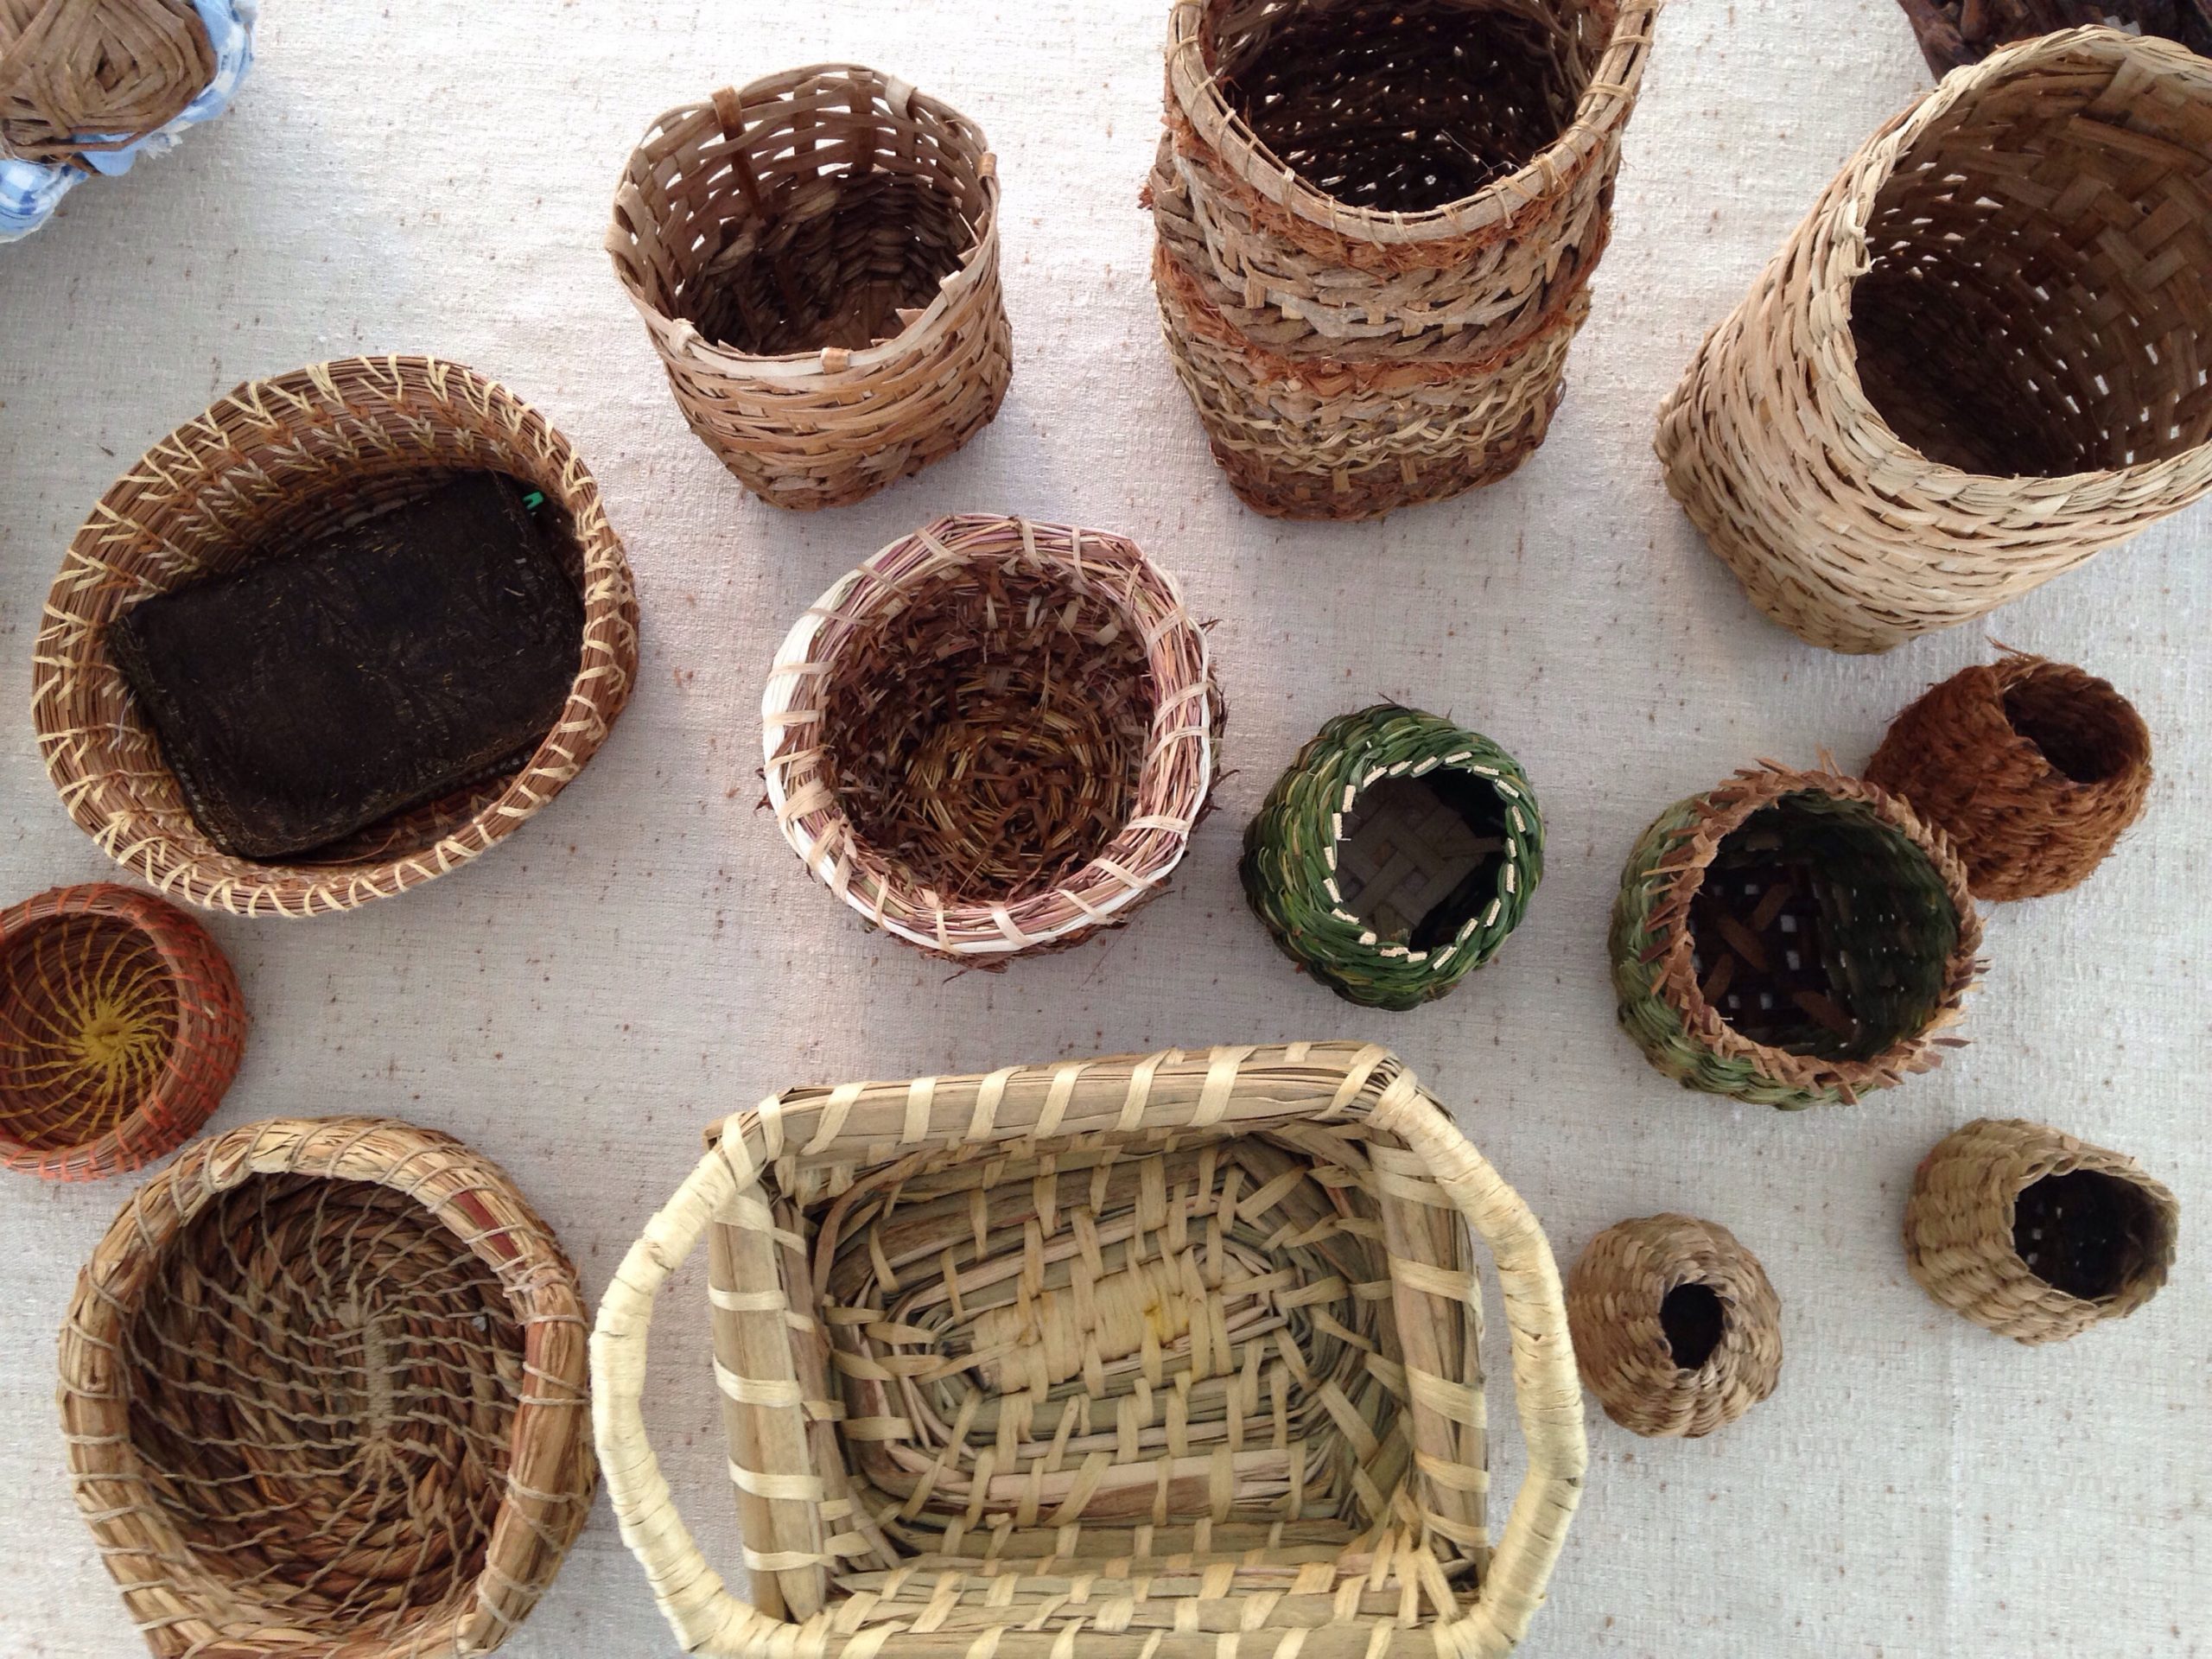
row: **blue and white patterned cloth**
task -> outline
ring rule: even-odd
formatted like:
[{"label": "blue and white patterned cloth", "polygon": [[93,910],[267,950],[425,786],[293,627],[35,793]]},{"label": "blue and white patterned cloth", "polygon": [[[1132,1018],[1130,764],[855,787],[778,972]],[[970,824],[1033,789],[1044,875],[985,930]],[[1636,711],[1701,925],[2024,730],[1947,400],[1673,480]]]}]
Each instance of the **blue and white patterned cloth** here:
[{"label": "blue and white patterned cloth", "polygon": [[[227,107],[252,61],[252,29],[257,18],[258,0],[193,0],[216,55],[215,74],[200,93],[169,123],[138,141],[118,150],[87,152],[82,160],[102,175],[123,175],[143,156],[159,156],[174,148],[185,129],[213,118]],[[42,225],[69,191],[90,175],[76,166],[0,157],[0,243],[21,238]]]}]

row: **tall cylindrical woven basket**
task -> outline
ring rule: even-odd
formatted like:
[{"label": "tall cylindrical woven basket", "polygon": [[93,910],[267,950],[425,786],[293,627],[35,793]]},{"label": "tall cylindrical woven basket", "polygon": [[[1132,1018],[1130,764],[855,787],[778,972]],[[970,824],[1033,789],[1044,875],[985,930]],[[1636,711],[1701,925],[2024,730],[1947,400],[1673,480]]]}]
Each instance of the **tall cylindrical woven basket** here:
[{"label": "tall cylindrical woven basket", "polygon": [[748,488],[779,506],[804,510],[856,501],[957,450],[995,416],[1011,376],[1010,336],[999,280],[999,192],[995,160],[974,123],[901,80],[859,66],[826,65],[791,71],[671,110],[658,119],[633,154],[617,194],[607,244],[619,277],[645,324],[690,427]]},{"label": "tall cylindrical woven basket", "polygon": [[2174,1257],[2179,1212],[2176,1196],[2130,1158],[2030,1121],[1982,1119],[1957,1129],[1930,1151],[1916,1173],[1904,1220],[1904,1243],[1910,1272],[1931,1297],[1981,1326],[2029,1345],[2069,1338],[2101,1321],[2125,1317],[2149,1300],[2164,1282]]},{"label": "tall cylindrical woven basket", "polygon": [[551,1233],[498,1167],[451,1137],[387,1120],[273,1120],[194,1143],[126,1205],[81,1274],[60,1343],[60,1408],[75,1497],[149,1648],[165,1659],[460,1659],[498,1648],[533,1608],[587,1516],[595,1481],[587,1410],[587,1326],[575,1274]]},{"label": "tall cylindrical woven basket", "polygon": [[[607,735],[636,677],[638,614],[629,570],[591,474],[565,437],[537,410],[468,367],[434,359],[397,355],[333,361],[245,385],[158,443],[111,487],[73,540],[51,590],[35,652],[32,712],[47,771],[74,820],[119,862],[171,897],[238,914],[298,917],[353,908],[443,875],[504,840],[575,778]],[[105,625],[142,599],[294,550],[334,527],[416,495],[458,472],[490,469],[543,493],[552,535],[583,602],[582,644],[569,696],[556,722],[522,766],[288,864],[251,861],[220,852],[195,823],[154,734],[104,642]]]},{"label": "tall cylindrical woven basket", "polygon": [[1350,520],[1443,498],[1504,476],[1541,444],[1559,398],[1567,345],[1588,312],[1588,282],[1606,242],[1619,149],[1648,57],[1657,0],[1414,0],[1407,3],[1175,0],[1167,43],[1166,125],[1147,189],[1158,237],[1154,272],[1168,349],[1232,486],[1252,508],[1280,516]]},{"label": "tall cylindrical woven basket", "polygon": [[[684,1652],[741,1659],[825,1649],[903,1659],[1058,1659],[1141,1650],[1159,1659],[1219,1659],[1234,1649],[1321,1659],[1496,1659],[1516,1644],[1537,1610],[1579,1496],[1587,1452],[1558,1274],[1536,1219],[1407,1070],[1382,1048],[1323,1041],[1010,1066],[983,1075],[792,1090],[735,1116],[613,1274],[592,1337],[594,1425],[616,1515]],[[659,1471],[644,1418],[649,1330],[661,1288],[705,1238],[715,1365],[752,1602],[739,1599],[705,1560]],[[1491,1255],[1506,1316],[1526,1476],[1501,1534],[1490,1535],[1478,1242]]]},{"label": "tall cylindrical woven basket", "polygon": [[2202,341],[2212,330],[2212,213],[2202,210],[2212,159],[2212,63],[2170,41],[2091,28],[2024,42],[1956,73],[1872,139],[1839,175],[1732,315],[1713,331],[1661,413],[1657,444],[1672,492],[1761,611],[1814,644],[1863,653],[1985,614],[2212,489],[2212,387],[2201,374]]},{"label": "tall cylindrical woven basket", "polygon": [[1609,942],[1621,1025],[1657,1069],[1690,1088],[1789,1109],[1853,1100],[1934,1066],[1977,973],[1981,930],[1961,866],[1940,832],[1927,829],[1906,804],[1860,779],[1766,766],[1677,804],[1652,822],[1630,854],[1613,911]]},{"label": "tall cylindrical woven basket", "polygon": [[2084,881],[2141,812],[2152,780],[2150,733],[2138,712],[2110,683],[2075,667],[2010,652],[1993,664],[1971,666],[1936,686],[1897,716],[1866,769],[1867,779],[1909,799],[1922,817],[1947,833],[1966,866],[1974,894],[1985,900],[2010,900],[2063,892]]},{"label": "tall cylindrical woven basket", "polygon": [[817,878],[868,921],[921,950],[974,966],[1002,966],[1016,955],[1065,947],[1121,922],[1165,888],[1211,798],[1224,712],[1204,632],[1185,609],[1179,585],[1129,540],[1110,533],[983,514],[943,518],[893,543],[835,584],[795,625],[772,667],[762,705],[767,797],[786,839]]},{"label": "tall cylindrical woven basket", "polygon": [[204,1124],[230,1086],[242,1056],[247,1020],[235,975],[216,944],[193,918],[158,897],[112,883],[60,887],[0,912],[0,1166],[63,1181],[97,1179],[141,1167],[175,1149]]},{"label": "tall cylindrical woven basket", "polygon": [[1272,789],[1247,829],[1239,872],[1249,903],[1285,953],[1348,1001],[1402,1011],[1440,995],[1493,957],[1523,917],[1542,873],[1542,817],[1532,787],[1516,760],[1486,738],[1425,712],[1387,703],[1332,719],[1303,748]]}]

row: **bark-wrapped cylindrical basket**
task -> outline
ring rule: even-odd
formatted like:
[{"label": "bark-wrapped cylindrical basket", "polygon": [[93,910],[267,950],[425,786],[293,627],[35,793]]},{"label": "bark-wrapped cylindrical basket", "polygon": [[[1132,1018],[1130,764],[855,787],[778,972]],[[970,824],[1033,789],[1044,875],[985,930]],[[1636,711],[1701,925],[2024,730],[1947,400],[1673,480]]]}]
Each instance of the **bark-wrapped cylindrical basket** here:
[{"label": "bark-wrapped cylindrical basket", "polygon": [[2199,54],[2212,54],[2212,0],[1898,0],[1938,80],[1955,68],[1980,61],[2002,45],[2075,27],[2120,22],[2140,33],[2177,40]]},{"label": "bark-wrapped cylindrical basket", "polygon": [[[727,1657],[861,1649],[889,1659],[1050,1659],[1141,1649],[1157,1659],[1219,1659],[1231,1646],[1324,1659],[1503,1656],[1527,1630],[1562,1543],[1586,1462],[1579,1395],[1556,1268],[1535,1218],[1402,1065],[1380,1047],[1325,1042],[1169,1052],[786,1092],[726,1120],[704,1158],[613,1274],[592,1338],[594,1424],[617,1518],[684,1651]],[[705,1236],[715,1363],[752,1603],[738,1599],[705,1560],[658,1468],[643,1412],[649,1329],[660,1289]],[[1491,1255],[1507,1319],[1527,1475],[1501,1535],[1490,1536],[1478,1238]]]},{"label": "bark-wrapped cylindrical basket", "polygon": [[[36,650],[32,713],[47,770],[74,820],[120,863],[171,897],[238,914],[299,916],[350,909],[440,876],[488,850],[557,794],[594,753],[626,702],[637,668],[637,612],[629,571],[592,476],[564,436],[512,393],[461,365],[416,356],[332,361],[244,385],[157,444],[109,490],[73,542],[51,591]],[[222,853],[194,822],[177,779],[102,637],[107,624],[142,599],[296,550],[332,529],[416,496],[458,472],[489,470],[510,475],[545,495],[548,531],[583,600],[582,645],[571,692],[558,720],[524,764],[289,863],[255,861]]]},{"label": "bark-wrapped cylindrical basket", "polygon": [[1488,739],[1425,712],[1386,703],[1330,720],[1278,779],[1246,830],[1240,873],[1249,903],[1285,953],[1348,1001],[1402,1011],[1442,995],[1495,955],[1522,918],[1542,873],[1542,820],[1535,793],[1517,762]]},{"label": "bark-wrapped cylindrical basket", "polygon": [[875,925],[925,950],[974,965],[1004,964],[1013,955],[1073,944],[1158,894],[1181,857],[1213,787],[1223,710],[1204,632],[1187,613],[1177,582],[1123,537],[984,514],[941,519],[893,543],[835,584],[792,627],[771,671],[762,705],[767,796],[785,837],[819,880]]},{"label": "bark-wrapped cylindrical basket", "polygon": [[208,34],[192,0],[0,0],[0,156],[82,164],[82,157],[125,149],[171,122],[202,92],[216,72],[216,58]]},{"label": "bark-wrapped cylindrical basket", "polygon": [[138,1168],[174,1150],[203,1126],[233,1080],[242,1053],[247,1020],[235,975],[213,938],[188,914],[153,895],[105,882],[55,888],[0,912],[0,1166],[60,1181],[98,1179]]},{"label": "bark-wrapped cylindrical basket", "polygon": [[2212,331],[2212,214],[2197,210],[2212,160],[2212,63],[2170,41],[2091,28],[2021,43],[1955,74],[1882,130],[1844,168],[1732,315],[1713,331],[1661,413],[1657,444],[1671,490],[1762,612],[1813,644],[1869,652],[1982,615],[2201,496],[2212,486],[2212,389],[2201,374],[2202,340]]},{"label": "bark-wrapped cylindrical basket", "polygon": [[973,122],[899,79],[855,65],[824,65],[786,72],[668,111],[655,122],[627,163],[607,242],[619,278],[644,320],[690,427],[747,487],[778,506],[807,510],[856,501],[957,450],[995,416],[1011,376],[1010,338],[999,275],[999,191],[995,159]]},{"label": "bark-wrapped cylindrical basket", "polygon": [[1961,865],[1941,832],[1926,827],[1907,804],[1859,779],[1766,766],[1674,805],[1648,827],[1630,856],[1613,911],[1609,942],[1621,1024],[1656,1068],[1688,1087],[1787,1109],[1850,1101],[1935,1066],[1977,974],[1981,929]]},{"label": "bark-wrapped cylindrical basket", "polygon": [[1147,189],[1158,237],[1153,270],[1169,352],[1233,488],[1254,509],[1277,516],[1352,520],[1448,496],[1506,475],[1541,444],[1559,398],[1568,344],[1589,311],[1588,282],[1605,245],[1620,145],[1648,58],[1657,0],[1175,0],[1167,44],[1166,124]]},{"label": "bark-wrapped cylindrical basket", "polygon": [[1780,1303],[1758,1260],[1723,1226],[1681,1214],[1669,1213],[1621,1222],[1593,1237],[1567,1281],[1567,1305],[1578,1366],[1584,1382],[1612,1421],[1643,1436],[1699,1438],[1733,1421],[1774,1392],[1782,1364]]},{"label": "bark-wrapped cylindrical basket", "polygon": [[2164,1282],[2174,1257],[2179,1206],[2174,1194],[2130,1158],[2027,1121],[1982,1119],[1954,1131],[1929,1152],[1916,1173],[1904,1223],[1906,1255],[1913,1276],[1934,1299],[1986,1329],[2030,1345],[2068,1338],[2103,1320],[2125,1317],[2150,1300]]},{"label": "bark-wrapped cylindrical basket", "polygon": [[2152,781],[2150,733],[2138,712],[2109,683],[2072,666],[2024,654],[2007,653],[1993,664],[1971,666],[1934,687],[1897,716],[1866,771],[1867,779],[1909,799],[1923,819],[1945,831],[1967,868],[1971,891],[1985,901],[2011,900],[2064,892],[2085,880],[2140,814]]},{"label": "bark-wrapped cylindrical basket", "polygon": [[60,1408],[76,1499],[149,1646],[162,1659],[456,1659],[497,1648],[536,1605],[586,1517],[595,1482],[587,1408],[587,1324],[575,1273],[553,1236],[498,1167],[451,1137],[386,1120],[273,1120],[195,1143],[127,1205],[82,1272],[60,1339]]}]

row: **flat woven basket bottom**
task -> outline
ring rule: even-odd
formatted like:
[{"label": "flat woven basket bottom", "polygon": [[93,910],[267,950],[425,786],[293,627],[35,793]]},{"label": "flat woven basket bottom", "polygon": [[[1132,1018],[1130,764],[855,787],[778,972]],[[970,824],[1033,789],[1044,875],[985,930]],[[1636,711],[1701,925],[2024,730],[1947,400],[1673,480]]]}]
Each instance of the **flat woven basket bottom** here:
[{"label": "flat woven basket bottom", "polygon": [[1453,786],[1467,782],[1460,773],[1443,772],[1420,779],[1399,779],[1378,786],[1358,800],[1338,849],[1336,879],[1344,903],[1385,938],[1428,950],[1447,943],[1494,897],[1506,849],[1503,804],[1489,792]]}]

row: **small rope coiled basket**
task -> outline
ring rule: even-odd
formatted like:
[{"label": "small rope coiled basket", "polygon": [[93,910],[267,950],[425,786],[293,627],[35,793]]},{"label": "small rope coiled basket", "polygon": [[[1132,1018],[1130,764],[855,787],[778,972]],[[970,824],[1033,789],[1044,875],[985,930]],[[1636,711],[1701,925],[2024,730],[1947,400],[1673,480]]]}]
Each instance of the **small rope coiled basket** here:
[{"label": "small rope coiled basket", "polygon": [[1271,790],[1246,830],[1240,874],[1249,903],[1285,953],[1350,1002],[1405,1010],[1444,994],[1494,957],[1522,918],[1542,874],[1543,821],[1533,789],[1516,760],[1488,739],[1422,711],[1385,703],[1332,719],[1307,743]]},{"label": "small rope coiled basket", "polygon": [[[353,908],[448,874],[504,840],[575,778],[607,735],[636,678],[638,615],[630,573],[592,475],[565,438],[528,404],[469,368],[431,358],[390,356],[337,360],[245,385],[159,442],[109,490],[73,541],[52,588],[36,646],[32,710],[46,769],[73,819],[121,864],[172,898],[244,915],[300,917]],[[503,472],[545,493],[551,531],[583,601],[582,649],[563,714],[521,768],[389,819],[295,863],[259,862],[221,853],[194,821],[179,784],[102,638],[106,625],[142,599],[237,569],[247,557],[278,557],[334,528],[408,499],[458,471]]]},{"label": "small rope coiled basket", "polygon": [[1568,344],[1589,312],[1588,282],[1605,245],[1620,145],[1649,55],[1656,0],[1414,0],[1409,3],[1175,0],[1167,42],[1166,124],[1147,191],[1157,232],[1154,277],[1169,353],[1231,485],[1249,507],[1275,516],[1354,520],[1446,497],[1506,475],[1541,444],[1557,403]]},{"label": "small rope coiled basket", "polygon": [[274,1120],[195,1143],[127,1205],[81,1274],[60,1340],[60,1408],[76,1499],[149,1648],[162,1659],[454,1659],[496,1649],[530,1611],[585,1521],[595,1481],[587,1413],[587,1324],[575,1273],[552,1235],[498,1167],[450,1137],[386,1120]]},{"label": "small rope coiled basket", "polygon": [[1188,613],[1176,581],[1119,535],[986,514],[944,518],[892,543],[835,584],[792,627],[771,671],[762,706],[767,795],[785,836],[816,876],[872,924],[928,952],[976,965],[1002,964],[1016,954],[1074,944],[1157,895],[1182,857],[1213,788],[1223,711],[1204,632]]},{"label": "small rope coiled basket", "polygon": [[59,887],[0,912],[0,1166],[64,1181],[99,1179],[141,1167],[175,1149],[205,1124],[234,1078],[245,1044],[246,1017],[238,982],[226,957],[197,921],[158,898],[111,883]]},{"label": "small rope coiled basket", "polygon": [[1643,1436],[1698,1438],[1736,1421],[1775,1391],[1782,1363],[1780,1301],[1758,1260],[1723,1226],[1681,1214],[1669,1213],[1620,1222],[1594,1237],[1567,1280],[1567,1306],[1581,1379],[1612,1421]]},{"label": "small rope coiled basket", "polygon": [[619,279],[645,321],[686,421],[747,488],[781,507],[810,509],[855,502],[957,450],[995,416],[1011,377],[1010,335],[999,277],[999,192],[995,160],[973,122],[901,80],[856,65],[825,65],[790,71],[663,113],[633,153],[616,196],[607,245]]},{"label": "small rope coiled basket", "polygon": [[2010,652],[1993,664],[1971,666],[1934,687],[1898,715],[1866,770],[1867,779],[1910,800],[1921,817],[1945,831],[1964,863],[1975,897],[1995,902],[2066,892],[2086,880],[2141,813],[2152,780],[2150,733],[2138,712],[2109,683],[2075,667]]},{"label": "small rope coiled basket", "polygon": [[2212,386],[2200,372],[2201,342],[2212,327],[2212,213],[2202,211],[2212,158],[2212,63],[2171,42],[2097,28],[2057,34],[2010,48],[1951,77],[1876,136],[1847,164],[1735,311],[1711,333],[1661,414],[1656,443],[1671,491],[1762,612],[1815,645],[1866,653],[1984,615],[2212,489]]},{"label": "small rope coiled basket", "polygon": [[209,34],[191,0],[0,0],[0,156],[35,162],[81,163],[82,156],[126,149],[173,121],[207,86],[218,67]]},{"label": "small rope coiled basket", "polygon": [[[1318,1659],[1504,1655],[1536,1612],[1580,1493],[1586,1452],[1557,1272],[1536,1220],[1404,1066],[1381,1047],[1331,1042],[1182,1051],[787,1092],[724,1122],[706,1155],[617,1268],[592,1336],[595,1427],[617,1516],[683,1650],[713,1656],[868,1651],[893,1659],[1039,1659],[1141,1647],[1160,1659],[1217,1659],[1236,1641]],[[752,1601],[740,1600],[706,1561],[660,1473],[644,1421],[650,1329],[664,1282],[705,1238],[715,1367]],[[1527,1476],[1501,1534],[1491,1538],[1477,1240],[1492,1254],[1509,1331]]]},{"label": "small rope coiled basket", "polygon": [[1907,804],[1872,785],[1832,772],[1793,772],[1768,764],[1668,809],[1645,831],[1630,856],[1613,910],[1609,943],[1621,1025],[1656,1067],[1687,1087],[1789,1109],[1856,1099],[1935,1066],[1978,972],[1981,928],[1960,862],[1940,831],[1928,830]]},{"label": "small rope coiled basket", "polygon": [[2179,1207],[2174,1194],[2128,1157],[2028,1121],[1981,1119],[1953,1132],[1933,1148],[1916,1170],[1904,1219],[1906,1255],[1912,1274],[1931,1297],[1974,1324],[2029,1345],[2069,1338],[2101,1321],[2126,1317],[2149,1300],[2164,1283],[2174,1258]]}]

